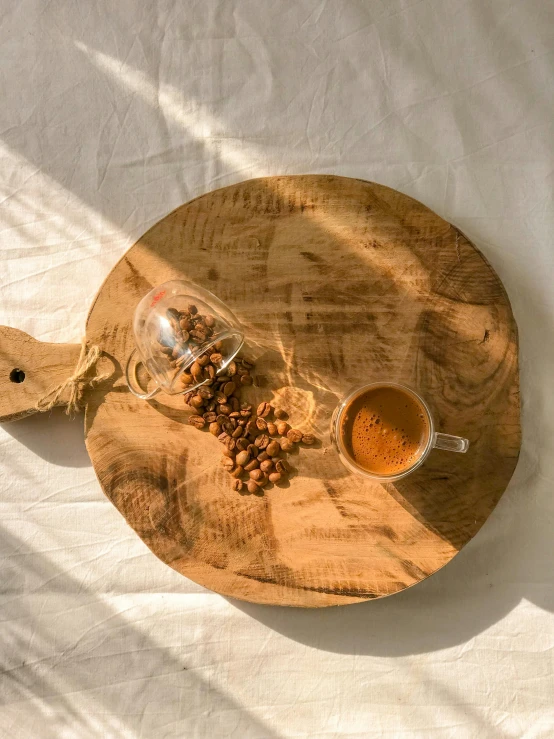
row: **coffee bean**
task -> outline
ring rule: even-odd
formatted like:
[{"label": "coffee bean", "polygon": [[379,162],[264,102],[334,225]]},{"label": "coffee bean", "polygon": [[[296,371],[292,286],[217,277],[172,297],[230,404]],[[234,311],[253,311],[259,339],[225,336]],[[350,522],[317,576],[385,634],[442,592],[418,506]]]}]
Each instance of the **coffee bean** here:
[{"label": "coffee bean", "polygon": [[296,429],[290,429],[287,433],[287,439],[293,443],[297,443],[301,441],[303,436],[302,432]]},{"label": "coffee bean", "polygon": [[260,417],[266,417],[270,414],[272,410],[272,406],[268,403],[267,402],[263,402],[261,403],[260,403],[257,409],[257,415]]},{"label": "coffee bean", "polygon": [[210,400],[206,405],[206,412],[215,412],[216,406],[216,404],[214,400]]},{"label": "coffee bean", "polygon": [[206,314],[204,318],[204,319],[206,326],[210,327],[211,328],[215,326],[216,320],[214,316],[210,314]]},{"label": "coffee bean", "polygon": [[233,411],[238,411],[240,407],[240,403],[237,397],[234,396],[229,399],[229,401],[233,409]]},{"label": "coffee bean", "polygon": [[254,383],[252,377],[248,374],[241,376],[241,384],[246,386],[250,386]]},{"label": "coffee bean", "polygon": [[282,474],[286,474],[290,473],[291,469],[290,465],[287,461],[283,459],[279,459],[275,464],[275,466],[276,470]]},{"label": "coffee bean", "polygon": [[252,443],[250,443],[247,448],[247,450],[251,456],[252,457],[256,457],[259,452],[259,449]]},{"label": "coffee bean", "polygon": [[293,444],[287,437],[282,437],[284,438],[281,438],[279,443],[280,443],[281,450],[285,452],[289,452],[293,450],[294,449],[294,445]]},{"label": "coffee bean", "polygon": [[236,428],[235,428],[232,434],[233,438],[238,439],[242,436],[243,432],[243,428],[239,426]]},{"label": "coffee bean", "polygon": [[222,430],[228,435],[232,435],[233,431],[235,430],[233,426],[231,421],[226,417],[225,416],[226,419],[222,425]]},{"label": "coffee bean", "polygon": [[256,481],[262,480],[264,476],[264,472],[259,468],[257,468],[249,472],[249,474],[250,478]]},{"label": "coffee bean", "polygon": [[183,397],[186,404],[189,404],[190,400],[194,395],[195,393],[192,391],[188,391],[190,392],[185,393]]},{"label": "coffee bean", "polygon": [[213,365],[217,365],[221,363],[223,358],[221,354],[219,353],[214,353],[210,355],[210,361]]},{"label": "coffee bean", "polygon": [[272,461],[270,460],[272,459],[268,459],[263,461],[260,463],[260,468],[264,473],[268,473],[272,471],[274,466]]},{"label": "coffee bean", "polygon": [[204,354],[196,360],[200,366],[205,367],[209,364],[210,360],[208,356]]},{"label": "coffee bean", "polygon": [[216,421],[218,415],[214,412],[207,412],[203,414],[203,417],[206,422],[210,424]]},{"label": "coffee bean", "polygon": [[196,306],[193,304],[189,304],[187,307],[187,309],[188,313],[192,316],[196,315],[198,311]]},{"label": "coffee bean", "polygon": [[279,409],[274,412],[275,417],[280,420],[284,420],[288,418],[288,414],[283,409]]},{"label": "coffee bean", "polygon": [[245,484],[240,480],[238,479],[234,479],[231,485],[233,490],[240,492],[245,488]]},{"label": "coffee bean", "polygon": [[276,471],[275,472],[271,472],[268,477],[270,483],[275,484],[279,483],[282,479],[282,474]]},{"label": "coffee bean", "polygon": [[247,439],[243,437],[242,437],[237,440],[236,449],[240,451],[246,451],[249,444]]},{"label": "coffee bean", "polygon": [[253,434],[257,435],[257,427],[254,421],[250,420],[247,424],[245,428],[247,434]]},{"label": "coffee bean", "polygon": [[245,368],[250,369],[251,369],[254,367],[254,363],[246,359],[242,358],[242,364]]},{"label": "coffee bean", "polygon": [[235,361],[231,361],[228,366],[226,370],[228,375],[231,377],[235,375],[237,371],[237,366]]},{"label": "coffee bean", "polygon": [[254,442],[256,446],[260,449],[265,449],[269,443],[269,438],[267,434],[259,434],[256,438]]},{"label": "coffee bean", "polygon": [[204,399],[199,395],[194,395],[188,404],[195,408],[201,408],[204,404]]},{"label": "coffee bean", "polygon": [[270,458],[266,450],[260,451],[258,450],[257,458],[260,463],[269,459]]},{"label": "coffee bean", "polygon": [[253,480],[249,480],[247,483],[247,489],[249,493],[254,494],[258,494],[260,493],[260,489],[257,483]]},{"label": "coffee bean", "polygon": [[244,467],[247,472],[249,472],[253,470],[258,468],[260,463],[257,459],[252,459],[254,460],[249,461]]},{"label": "coffee bean", "polygon": [[208,364],[205,369],[205,373],[208,375],[208,379],[212,380],[213,381],[216,375],[216,370],[212,364]]},{"label": "coffee bean", "polygon": [[227,399],[227,397],[221,390],[217,390],[214,395],[215,399],[218,403],[226,403]]},{"label": "coffee bean", "polygon": [[309,433],[307,434],[303,434],[301,441],[305,444],[308,445],[312,445],[315,443],[316,439],[315,435]]},{"label": "coffee bean", "polygon": [[190,369],[191,374],[195,380],[199,381],[203,376],[203,368],[199,365],[197,361],[194,361]]},{"label": "coffee bean", "polygon": [[280,421],[276,424],[278,433],[282,436],[286,435],[290,428],[289,424],[284,421]]},{"label": "coffee bean", "polygon": [[216,352],[221,352],[222,348],[223,348],[223,344],[221,341],[217,341],[213,346],[213,348],[215,351]]},{"label": "coffee bean", "polygon": [[267,431],[267,423],[264,418],[262,418],[258,417],[255,422],[256,424],[257,429],[261,431]]},{"label": "coffee bean", "polygon": [[235,477],[238,478],[244,473],[244,468],[241,466],[237,465],[231,474]]},{"label": "coffee bean", "polygon": [[225,456],[231,458],[229,459],[234,459],[235,457],[235,452],[236,451],[228,449],[225,445],[222,450],[222,454]]},{"label": "coffee bean", "polygon": [[266,486],[269,482],[268,476],[264,474],[264,475],[261,479],[256,481],[259,486],[262,487]]},{"label": "coffee bean", "polygon": [[267,424],[267,431],[268,435],[272,436],[276,436],[278,432],[277,427],[274,423],[270,422],[268,423]]},{"label": "coffee bean", "polygon": [[236,386],[234,382],[228,381],[223,388],[223,390],[224,394],[228,397],[230,396],[235,392]]},{"label": "coffee bean", "polygon": [[276,440],[272,440],[268,445],[266,449],[266,451],[270,457],[272,457],[278,454],[281,449],[279,442]]},{"label": "coffee bean", "polygon": [[225,441],[225,445],[227,449],[231,451],[235,450],[236,446],[236,439],[229,435]]},{"label": "coffee bean", "polygon": [[221,426],[216,421],[209,423],[209,432],[215,436],[219,436],[221,432]]},{"label": "coffee bean", "polygon": [[194,379],[190,373],[184,372],[181,376],[180,380],[183,385],[186,386],[190,385],[194,383]]},{"label": "coffee bean", "polygon": [[203,417],[199,415],[191,415],[188,420],[189,424],[195,427],[195,428],[202,429],[205,425],[205,421]]},{"label": "coffee bean", "polygon": [[201,398],[206,399],[211,399],[214,397],[214,393],[212,389],[211,388],[206,386],[203,386],[198,389],[197,393]]},{"label": "coffee bean", "polygon": [[223,431],[219,434],[218,439],[221,443],[224,443],[228,437],[230,435]]},{"label": "coffee bean", "polygon": [[231,472],[235,467],[235,461],[231,458],[224,456],[222,459],[222,464],[227,471]]},{"label": "coffee bean", "polygon": [[223,403],[224,404],[219,404],[218,409],[220,414],[227,415],[227,416],[232,412],[232,408],[229,404]]},{"label": "coffee bean", "polygon": [[250,454],[246,451],[241,451],[238,455],[237,453],[236,461],[237,459],[237,464],[244,466],[250,461]]}]

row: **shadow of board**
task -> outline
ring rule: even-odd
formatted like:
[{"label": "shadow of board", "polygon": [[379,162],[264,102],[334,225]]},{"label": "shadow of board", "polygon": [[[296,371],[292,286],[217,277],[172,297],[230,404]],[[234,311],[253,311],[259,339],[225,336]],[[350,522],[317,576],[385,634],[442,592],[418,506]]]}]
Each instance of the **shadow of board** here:
[{"label": "shadow of board", "polygon": [[29,417],[1,425],[4,431],[39,457],[51,464],[66,467],[78,468],[92,466],[85,446],[83,430],[84,421],[83,414],[78,414],[75,418],[69,419],[63,408],[59,407],[44,413],[37,413]]}]

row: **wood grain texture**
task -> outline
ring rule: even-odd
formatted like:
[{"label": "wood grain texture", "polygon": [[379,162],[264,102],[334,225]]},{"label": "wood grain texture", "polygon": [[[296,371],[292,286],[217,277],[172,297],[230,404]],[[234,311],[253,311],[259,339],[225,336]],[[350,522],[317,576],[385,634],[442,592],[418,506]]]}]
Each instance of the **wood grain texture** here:
[{"label": "wood grain texture", "polygon": [[[56,344],[38,341],[22,331],[10,327],[0,326],[0,423],[16,420],[35,412],[35,406],[51,389],[65,381],[73,372],[78,360],[81,348],[79,344]],[[24,381],[14,382],[17,370],[24,372]],[[60,404],[65,400],[65,396],[61,395]]]},{"label": "wood grain texture", "polygon": [[[173,568],[206,587],[229,596],[262,603],[316,607],[351,603],[392,594],[419,582],[447,563],[477,532],[496,505],[515,470],[520,444],[517,330],[503,285],[482,256],[460,232],[416,201],[380,185],[330,175],[255,179],[205,195],[175,210],[146,233],[115,267],[98,294],[87,321],[87,338],[105,351],[99,370],[111,369],[112,377],[89,394],[85,420],[86,445],[104,491],[151,550]],[[122,370],[134,344],[130,323],[136,303],[155,285],[173,278],[191,279],[214,292],[232,308],[246,328],[250,354],[255,357],[262,387],[249,389],[251,401],[268,400],[288,408],[294,425],[321,438],[321,448],[301,450],[292,460],[298,472],[287,489],[268,490],[263,497],[243,496],[231,491],[229,475],[220,467],[221,447],[214,437],[188,426],[182,397],[159,396],[148,402],[137,400],[126,388]],[[339,397],[354,384],[385,379],[401,382],[417,388],[433,409],[438,430],[467,437],[472,444],[466,456],[434,450],[423,467],[403,481],[383,486],[348,474],[329,442],[329,419]]]}]

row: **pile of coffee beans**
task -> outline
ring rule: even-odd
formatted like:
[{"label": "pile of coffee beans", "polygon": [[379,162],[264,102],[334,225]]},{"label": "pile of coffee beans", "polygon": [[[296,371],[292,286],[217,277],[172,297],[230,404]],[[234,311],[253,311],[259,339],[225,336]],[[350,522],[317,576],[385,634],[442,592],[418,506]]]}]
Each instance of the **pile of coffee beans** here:
[{"label": "pile of coffee beans", "polygon": [[261,494],[263,488],[269,484],[278,484],[286,481],[292,468],[285,458],[299,442],[309,446],[315,443],[316,439],[314,435],[290,428],[285,410],[276,410],[267,402],[260,403],[255,411],[250,403],[241,402],[237,396],[242,386],[235,380],[244,376],[239,373],[241,369],[250,369],[252,365],[244,359],[236,358],[225,371],[226,375],[218,378],[212,385],[203,385],[196,391],[185,394],[185,401],[194,411],[188,422],[198,429],[206,428],[224,445],[222,463],[224,467],[234,478],[232,486],[235,491]]},{"label": "pile of coffee beans", "polygon": [[[221,347],[216,343],[201,355],[196,360],[181,376],[181,381],[185,387],[202,383],[199,387],[186,393],[184,399],[194,413],[189,417],[190,425],[210,432],[223,444],[223,466],[233,477],[233,490],[261,495],[265,485],[285,483],[292,469],[285,456],[292,451],[296,444],[312,445],[316,440],[315,436],[290,427],[286,420],[288,416],[284,409],[274,410],[269,402],[261,402],[255,410],[249,402],[241,402],[240,395],[242,388],[253,384],[252,371],[254,364],[244,358],[236,357],[217,375],[222,362]],[[193,320],[198,314],[195,306],[191,305],[184,316],[176,311],[172,316],[175,322],[179,321],[184,343],[191,341],[201,343],[210,337],[213,326],[209,316],[201,316],[201,321]]]}]

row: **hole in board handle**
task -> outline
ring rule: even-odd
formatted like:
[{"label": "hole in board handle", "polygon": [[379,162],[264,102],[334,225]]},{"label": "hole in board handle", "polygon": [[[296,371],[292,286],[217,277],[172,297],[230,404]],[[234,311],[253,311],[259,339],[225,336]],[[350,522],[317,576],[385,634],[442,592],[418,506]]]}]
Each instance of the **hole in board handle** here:
[{"label": "hole in board handle", "polygon": [[25,372],[18,368],[14,368],[10,373],[9,377],[11,382],[16,383],[22,383],[25,379]]}]

